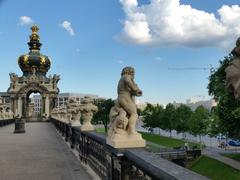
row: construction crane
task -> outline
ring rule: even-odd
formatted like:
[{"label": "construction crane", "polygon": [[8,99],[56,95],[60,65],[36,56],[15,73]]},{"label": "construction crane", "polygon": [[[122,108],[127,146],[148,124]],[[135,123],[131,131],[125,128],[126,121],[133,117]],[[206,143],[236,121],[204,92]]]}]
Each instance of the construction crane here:
[{"label": "construction crane", "polygon": [[213,74],[214,73],[216,68],[214,68],[210,63],[209,67],[187,67],[175,68],[169,67],[168,70],[202,70],[207,71],[205,70],[210,70],[210,74]]}]

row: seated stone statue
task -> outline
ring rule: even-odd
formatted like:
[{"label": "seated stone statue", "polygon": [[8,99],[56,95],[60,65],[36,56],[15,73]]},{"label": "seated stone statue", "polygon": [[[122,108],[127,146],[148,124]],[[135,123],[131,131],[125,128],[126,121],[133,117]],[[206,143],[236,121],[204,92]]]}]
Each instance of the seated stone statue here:
[{"label": "seated stone statue", "polygon": [[135,96],[141,96],[142,92],[134,81],[134,74],[135,76],[134,68],[130,67],[125,67],[122,71],[120,80],[119,81],[117,91],[118,89],[118,97],[115,103],[115,106],[111,109],[109,117],[110,117],[109,131],[108,134],[107,143],[117,148],[132,147],[141,147],[145,146],[145,142],[142,138],[140,134],[136,132],[135,128],[136,122],[138,118],[137,109],[135,102]]},{"label": "seated stone statue", "polygon": [[233,60],[231,61],[229,66],[225,69],[226,75],[226,84],[229,89],[234,95],[236,99],[240,99],[240,39],[239,37],[236,43],[236,47],[232,50]]},{"label": "seated stone statue", "polygon": [[114,134],[121,134],[125,135],[127,134],[127,130],[128,120],[126,111],[124,111],[121,107],[117,106],[115,106],[111,109],[110,114],[110,127],[111,127],[108,132],[108,133],[110,136],[114,136]]}]

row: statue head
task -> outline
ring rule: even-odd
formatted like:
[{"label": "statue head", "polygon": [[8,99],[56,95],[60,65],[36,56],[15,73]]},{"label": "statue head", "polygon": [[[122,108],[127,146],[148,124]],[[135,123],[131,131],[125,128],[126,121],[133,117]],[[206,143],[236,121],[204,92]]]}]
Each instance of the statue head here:
[{"label": "statue head", "polygon": [[129,75],[134,76],[135,72],[134,68],[132,67],[127,67],[123,68],[123,69],[121,73],[121,76],[125,75]]}]

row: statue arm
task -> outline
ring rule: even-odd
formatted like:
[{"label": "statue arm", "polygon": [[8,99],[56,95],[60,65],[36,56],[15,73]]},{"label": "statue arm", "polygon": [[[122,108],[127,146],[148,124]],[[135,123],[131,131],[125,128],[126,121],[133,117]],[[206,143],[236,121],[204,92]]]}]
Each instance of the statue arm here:
[{"label": "statue arm", "polygon": [[131,91],[137,93],[135,94],[139,96],[142,95],[142,92],[137,85],[138,84],[135,84],[133,80],[129,77],[125,77],[125,82],[127,86]]}]

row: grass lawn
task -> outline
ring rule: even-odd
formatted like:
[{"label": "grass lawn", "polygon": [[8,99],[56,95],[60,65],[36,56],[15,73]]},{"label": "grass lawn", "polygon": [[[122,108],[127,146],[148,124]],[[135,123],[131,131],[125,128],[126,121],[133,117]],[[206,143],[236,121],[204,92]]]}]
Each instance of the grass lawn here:
[{"label": "grass lawn", "polygon": [[232,159],[240,162],[240,153],[236,153],[232,154],[222,154],[222,155]]},{"label": "grass lawn", "polygon": [[105,134],[105,128],[96,128],[96,132]]},{"label": "grass lawn", "polygon": [[[161,136],[154,134],[147,133],[141,132],[139,133],[141,133],[143,138],[148,141],[152,142],[156,144],[158,144],[162,146],[169,147],[177,147],[184,146],[184,144],[186,141],[173,138]],[[104,128],[96,128],[96,132],[100,133],[104,133],[105,135],[105,131]],[[200,147],[199,144],[193,143],[189,143],[190,148],[192,146],[197,146],[198,148]]]},{"label": "grass lawn", "polygon": [[[177,147],[184,146],[184,144],[186,141],[178,139],[162,136],[161,136],[154,134],[147,133],[141,132],[143,138],[148,141],[158,144],[162,146],[169,147]],[[199,148],[199,144],[191,143],[189,143],[190,148],[192,146],[193,146],[197,145]]]},{"label": "grass lawn", "polygon": [[239,180],[240,178],[240,171],[237,170],[221,162],[211,158],[204,156],[203,156],[189,169],[191,170],[208,177],[214,180]]}]

